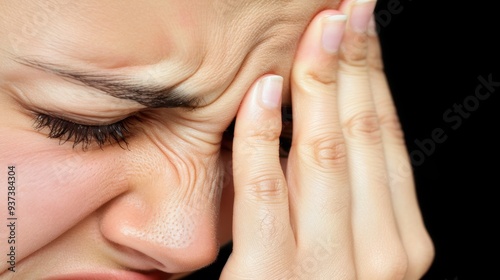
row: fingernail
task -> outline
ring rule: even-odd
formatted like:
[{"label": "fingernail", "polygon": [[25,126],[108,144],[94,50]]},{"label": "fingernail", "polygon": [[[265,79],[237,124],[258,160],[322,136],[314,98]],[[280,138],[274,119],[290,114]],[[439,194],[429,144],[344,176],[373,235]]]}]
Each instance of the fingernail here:
[{"label": "fingernail", "polygon": [[270,109],[275,109],[281,106],[282,93],[283,83],[283,78],[277,75],[274,75],[263,78],[257,88],[260,89],[261,93],[260,97],[261,97],[262,104],[265,108]]},{"label": "fingernail", "polygon": [[356,32],[363,33],[367,31],[368,26],[370,19],[373,14],[376,4],[376,0],[356,0],[352,8],[351,13],[350,24],[352,29]]},{"label": "fingernail", "polygon": [[374,15],[372,15],[369,21],[368,28],[368,34],[372,36],[376,36],[378,34],[377,29],[377,27]]},{"label": "fingernail", "polygon": [[343,36],[344,27],[347,16],[342,14],[332,15],[328,16],[323,19],[322,42],[323,49],[328,53],[335,53],[338,49]]}]

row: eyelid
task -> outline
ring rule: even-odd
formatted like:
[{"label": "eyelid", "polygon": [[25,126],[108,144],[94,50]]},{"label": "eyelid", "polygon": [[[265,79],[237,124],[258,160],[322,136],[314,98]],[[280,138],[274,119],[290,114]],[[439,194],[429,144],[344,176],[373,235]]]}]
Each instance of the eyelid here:
[{"label": "eyelid", "polygon": [[60,145],[62,145],[69,141],[73,142],[73,148],[81,144],[84,151],[88,149],[90,145],[96,143],[100,149],[107,143],[111,144],[116,143],[123,149],[122,142],[128,147],[127,137],[131,134],[128,128],[129,122],[132,117],[128,117],[112,124],[102,125],[87,125],[57,117],[57,116],[41,113],[35,113],[34,126],[36,130],[41,130],[45,128],[49,129],[48,138],[55,139],[59,139]]},{"label": "eyelid", "polygon": [[37,108],[36,111],[32,111],[33,116],[36,117],[40,115],[44,115],[61,120],[74,124],[86,126],[107,126],[115,124],[125,120],[138,114],[134,112],[125,116],[121,116],[118,118],[108,118],[108,121],[93,121],[81,120],[84,118],[91,119],[87,117],[77,117],[77,118],[69,116],[69,114],[63,114],[55,112]]}]

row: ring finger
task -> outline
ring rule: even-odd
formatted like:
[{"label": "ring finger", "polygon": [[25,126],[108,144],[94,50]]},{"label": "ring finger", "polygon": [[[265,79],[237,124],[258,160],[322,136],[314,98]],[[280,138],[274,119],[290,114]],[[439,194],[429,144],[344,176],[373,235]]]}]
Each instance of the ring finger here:
[{"label": "ring finger", "polygon": [[346,32],[341,50],[341,60],[339,64],[339,98],[340,118],[346,141],[352,189],[353,229],[354,234],[355,258],[358,268],[358,278],[364,279],[388,279],[389,275],[393,276],[394,263],[405,261],[406,257],[399,235],[396,221],[394,216],[387,176],[386,163],[382,142],[382,136],[378,116],[373,98],[372,87],[368,73],[367,52],[368,45],[366,33],[369,21],[374,10],[376,1],[357,0],[345,2],[341,10],[346,10],[350,17],[347,24]]}]

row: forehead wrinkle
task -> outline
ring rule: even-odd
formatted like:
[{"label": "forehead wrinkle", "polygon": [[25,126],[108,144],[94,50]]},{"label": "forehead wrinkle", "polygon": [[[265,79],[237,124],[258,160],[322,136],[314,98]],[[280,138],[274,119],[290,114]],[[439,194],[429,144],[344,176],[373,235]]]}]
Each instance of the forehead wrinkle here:
[{"label": "forehead wrinkle", "polygon": [[136,101],[140,104],[150,108],[176,108],[180,107],[194,109],[202,106],[203,97],[191,96],[187,95],[179,91],[175,85],[166,87],[155,84],[145,84],[139,81],[134,81],[129,77],[121,75],[114,75],[86,72],[86,71],[66,69],[53,63],[46,63],[28,59],[18,58],[16,61],[26,66],[54,74],[61,77],[80,82],[87,86],[91,87],[116,98]]}]

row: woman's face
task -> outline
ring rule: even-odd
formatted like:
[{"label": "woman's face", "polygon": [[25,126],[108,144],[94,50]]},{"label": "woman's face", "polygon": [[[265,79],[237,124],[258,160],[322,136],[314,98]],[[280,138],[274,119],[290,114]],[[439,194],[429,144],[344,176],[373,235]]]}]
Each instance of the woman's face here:
[{"label": "woman's face", "polygon": [[[0,175],[1,185],[7,185],[9,167],[15,170],[15,182],[9,192],[3,189],[0,215],[5,222],[8,218],[6,197],[15,198],[14,243],[2,242],[1,253],[15,252],[15,262],[0,262],[0,278],[5,279],[27,276],[37,279],[58,275],[93,272],[112,273],[119,271],[183,273],[199,269],[214,261],[220,245],[230,241],[232,212],[230,151],[222,145],[223,133],[233,119],[244,94],[256,79],[266,73],[276,73],[288,79],[296,44],[308,21],[319,11],[327,7],[337,7],[339,1],[304,1],[300,0],[254,1],[223,0],[113,1],[26,0],[22,1],[0,1]],[[3,226],[2,236],[12,235],[12,230]]]}]

